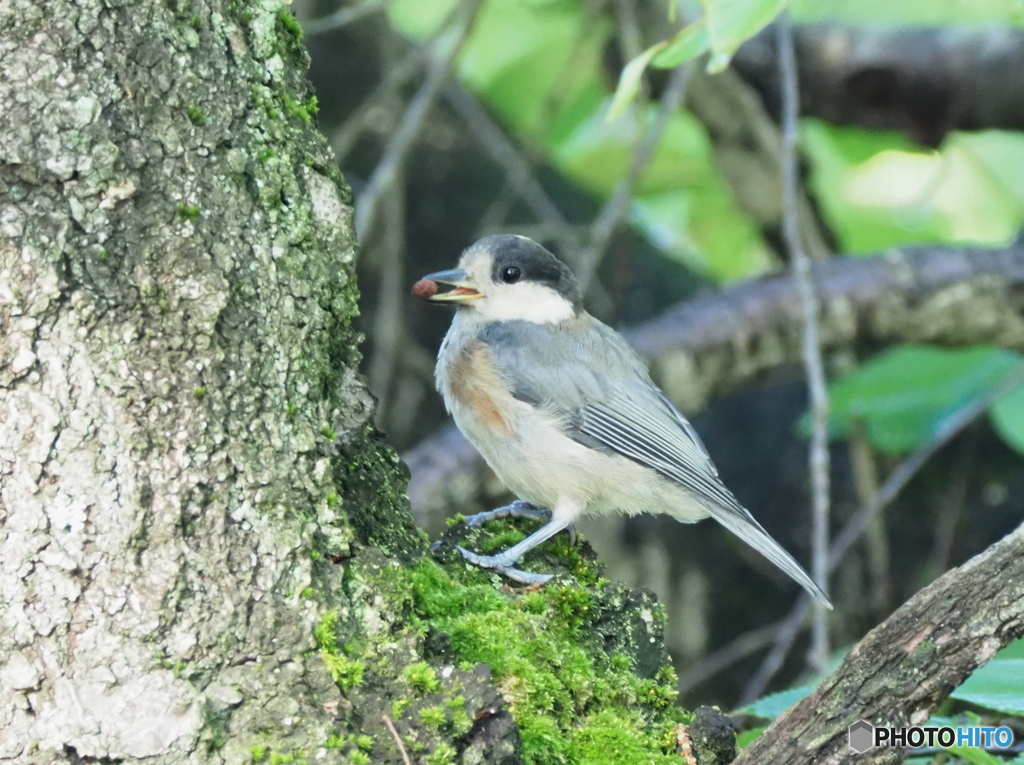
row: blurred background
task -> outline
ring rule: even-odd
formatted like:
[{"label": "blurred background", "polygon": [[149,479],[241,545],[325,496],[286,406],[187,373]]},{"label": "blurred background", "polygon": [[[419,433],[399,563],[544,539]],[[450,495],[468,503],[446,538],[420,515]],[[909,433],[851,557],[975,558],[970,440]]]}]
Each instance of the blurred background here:
[{"label": "blurred background", "polygon": [[[780,76],[775,18],[784,0],[751,0],[747,3],[644,0],[302,0],[296,4],[319,103],[318,120],[355,195],[366,375],[379,402],[378,423],[410,465],[412,509],[432,537],[440,534],[447,516],[493,507],[507,497],[452,427],[433,388],[433,360],[451,314],[409,298],[409,287],[424,273],[453,266],[462,249],[483,235],[514,231],[542,242],[588,279],[587,307],[602,320],[624,330],[656,368],[656,378],[696,424],[727,484],[772,534],[800,560],[809,564],[811,536],[805,380],[799,361],[796,292],[776,290],[790,266],[783,240],[780,159]],[[835,534],[895,478],[901,489],[843,556],[832,579],[831,646],[848,647],[921,587],[1006,534],[1024,519],[1024,394],[997,388],[1021,363],[1020,301],[998,286],[1024,282],[1020,235],[1024,209],[1024,4],[1019,0],[795,0],[789,5],[800,85],[799,232],[805,251],[815,261],[835,261],[818,287],[839,290],[827,322],[825,364],[831,384],[832,526]],[[609,576],[655,590],[668,608],[668,644],[679,670],[683,704],[736,704],[806,679],[808,634],[781,629],[799,593],[782,575],[712,522],[688,527],[654,516],[589,520],[580,529],[608,564]],[[845,275],[868,258],[887,264],[914,252],[913,279],[851,284]],[[882,332],[883,309],[894,300],[902,307]],[[959,285],[955,268],[979,271]],[[856,319],[872,331],[840,330]]]}]

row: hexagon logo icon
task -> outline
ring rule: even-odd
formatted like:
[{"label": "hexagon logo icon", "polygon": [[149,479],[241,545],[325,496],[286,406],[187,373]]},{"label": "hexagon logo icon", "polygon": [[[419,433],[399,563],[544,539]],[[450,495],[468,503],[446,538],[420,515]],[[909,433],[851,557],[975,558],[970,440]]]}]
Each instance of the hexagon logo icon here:
[{"label": "hexagon logo icon", "polygon": [[874,746],[873,742],[874,738],[873,734],[874,728],[870,722],[862,719],[850,725],[848,731],[849,745],[852,750],[858,753],[863,753],[869,750]]}]

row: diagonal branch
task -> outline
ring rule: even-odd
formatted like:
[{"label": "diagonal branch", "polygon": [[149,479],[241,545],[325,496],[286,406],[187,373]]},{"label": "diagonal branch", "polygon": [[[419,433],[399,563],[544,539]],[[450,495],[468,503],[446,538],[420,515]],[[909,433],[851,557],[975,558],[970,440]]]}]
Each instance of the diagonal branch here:
[{"label": "diagonal branch", "polygon": [[636,185],[651,159],[664,130],[682,102],[691,69],[690,65],[682,65],[674,70],[661,97],[658,110],[635,148],[627,172],[617,185],[590,227],[588,246],[574,265],[576,273],[582,287],[586,290],[616,228],[628,211]]},{"label": "diagonal branch", "polygon": [[452,31],[439,35],[434,44],[438,49],[430,55],[427,77],[410,102],[402,121],[363,191],[356,200],[355,226],[360,242],[367,240],[375,221],[380,198],[388,190],[420,131],[424,118],[434,103],[441,89],[448,78],[452,66],[472,28],[480,0],[463,0],[458,10],[461,17]]},{"label": "diagonal branch", "polygon": [[819,685],[811,695],[788,710],[737,758],[734,765],[789,764],[890,763],[901,762],[906,750],[881,747],[859,755],[848,747],[847,728],[861,718],[877,724],[898,727],[922,724],[948,694],[1005,645],[1024,634],[1024,525],[959,568],[949,571],[913,597],[880,626],[875,628],[853,648],[842,665]]}]

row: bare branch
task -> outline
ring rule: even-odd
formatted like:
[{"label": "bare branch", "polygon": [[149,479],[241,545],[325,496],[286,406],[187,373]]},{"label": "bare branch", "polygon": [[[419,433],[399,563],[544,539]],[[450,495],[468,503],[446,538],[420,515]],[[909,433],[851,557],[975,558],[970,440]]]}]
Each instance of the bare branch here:
[{"label": "bare branch", "polygon": [[[755,220],[770,245],[780,252],[783,248],[779,235],[782,225],[782,195],[778,192],[781,172],[781,142],[779,129],[760,101],[756,92],[731,69],[712,76],[698,69],[694,73],[687,90],[686,107],[703,125],[711,142],[717,164],[727,181],[738,206]],[[810,198],[801,190],[799,195],[801,243],[812,260],[832,255],[827,227]]]},{"label": "bare branch", "polygon": [[459,82],[451,81],[446,87],[445,96],[494,161],[505,171],[507,178],[536,216],[549,226],[567,257],[573,258],[581,247],[579,239],[556,205],[533,175],[530,161],[525,157],[470,93]]},{"label": "bare branch", "polygon": [[[830,488],[830,455],[827,429],[829,405],[818,327],[818,303],[810,273],[811,263],[801,244],[799,219],[797,161],[799,91],[789,16],[785,11],[777,23],[778,49],[783,89],[783,113],[781,166],[783,183],[783,234],[790,257],[792,272],[797,285],[803,317],[803,333],[802,354],[809,395],[812,424],[809,452],[809,466],[812,490],[812,575],[817,585],[827,594],[827,550],[829,530]],[[815,608],[810,664],[818,671],[823,671],[828,661],[827,610],[819,603]]]},{"label": "bare branch", "polygon": [[393,738],[402,757],[404,765],[412,765],[404,744],[401,739],[393,722],[388,715],[383,715],[382,719],[387,727]]},{"label": "bare branch", "polygon": [[379,199],[392,183],[398,168],[404,160],[416,137],[426,115],[448,77],[452,65],[471,29],[481,0],[463,0],[459,8],[462,17],[450,35],[442,33],[433,44],[441,49],[433,52],[429,59],[429,67],[426,79],[410,102],[403,119],[364,190],[356,200],[355,226],[360,242],[367,238],[374,223]]},{"label": "bare branch", "polygon": [[326,16],[302,21],[302,30],[309,35],[316,35],[338,30],[371,14],[385,10],[387,6],[387,0],[375,0],[377,1],[342,6],[336,11]]},{"label": "bare branch", "polygon": [[[874,129],[899,130],[925,145],[936,146],[952,130],[1024,129],[1024,30],[995,26],[979,28],[896,28],[830,25],[797,25],[794,29],[796,54],[802,86],[801,113],[838,124],[852,124]],[[779,113],[779,74],[774,54],[774,35],[770,27],[740,48],[731,63],[738,73],[755,87],[771,112]]]},{"label": "bare branch", "polygon": [[582,287],[586,290],[616,228],[628,211],[635,186],[651,159],[663,132],[673,114],[678,110],[684,96],[691,66],[683,65],[673,71],[668,85],[662,95],[657,113],[648,126],[633,153],[629,167],[625,175],[615,188],[591,226],[587,247],[574,265],[576,273]]},{"label": "bare branch", "polygon": [[693,688],[731,665],[772,644],[783,625],[782,622],[759,627],[741,634],[723,647],[706,656],[699,662],[680,673],[677,684],[677,691],[683,695]]},{"label": "bare branch", "polygon": [[375,112],[381,105],[398,96],[400,91],[423,66],[423,54],[419,49],[411,48],[399,62],[388,67],[386,72],[371,94],[364,99],[355,110],[330,136],[330,142],[339,163],[343,163],[359,138],[369,126]]}]

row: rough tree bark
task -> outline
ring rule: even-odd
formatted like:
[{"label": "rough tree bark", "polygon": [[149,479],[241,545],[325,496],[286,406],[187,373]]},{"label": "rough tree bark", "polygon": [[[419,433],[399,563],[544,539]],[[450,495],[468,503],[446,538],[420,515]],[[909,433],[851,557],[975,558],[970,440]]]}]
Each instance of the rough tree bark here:
[{"label": "rough tree bark", "polygon": [[[342,557],[359,537],[398,552],[420,543],[388,491],[401,495],[400,471],[366,428],[372,401],[355,377],[354,288],[349,282],[354,251],[347,194],[323,141],[307,126],[312,109],[296,27],[277,4],[118,3],[16,0],[3,5],[0,46],[0,182],[3,198],[0,250],[0,528],[0,659],[7,682],[0,683],[0,760],[23,762],[161,756],[173,762],[222,745],[225,759],[234,759],[233,743],[282,739],[300,746],[327,738],[331,722],[317,699],[333,685],[320,660],[306,660],[318,605],[301,593],[315,581],[313,551]],[[366,471],[381,487],[362,495],[353,477]],[[345,458],[331,458],[328,428],[338,430]],[[381,539],[368,519],[350,526],[336,504],[355,518],[380,518]]]},{"label": "rough tree bark", "polygon": [[[282,3],[65,0],[13,0],[0,7],[0,482],[0,762],[300,762],[506,762],[522,761],[519,728],[536,755],[551,735],[576,736],[573,747],[663,755],[663,731],[674,725],[673,683],[661,639],[662,619],[651,597],[598,579],[592,559],[568,549],[562,566],[580,574],[543,594],[502,593],[488,576],[431,562],[407,508],[404,468],[368,423],[373,403],[358,377],[350,195],[315,127],[299,28]],[[541,630],[552,656],[508,656]],[[435,625],[441,619],[480,650],[471,656]],[[544,705],[558,702],[559,716],[544,717]],[[496,666],[493,682],[480,651]]]}]

